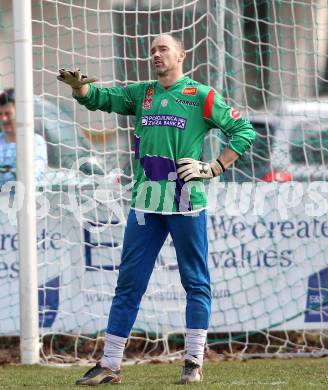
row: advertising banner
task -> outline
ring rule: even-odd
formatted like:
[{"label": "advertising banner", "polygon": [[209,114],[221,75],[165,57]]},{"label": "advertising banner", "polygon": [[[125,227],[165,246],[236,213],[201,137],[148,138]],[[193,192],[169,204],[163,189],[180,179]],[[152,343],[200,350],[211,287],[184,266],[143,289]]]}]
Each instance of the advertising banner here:
[{"label": "advertising banner", "polygon": [[[323,184],[286,185],[261,187],[219,183],[209,190],[208,231],[209,247],[208,261],[210,270],[213,297],[211,322],[209,332],[239,332],[263,329],[281,330],[302,329],[322,329],[328,321],[328,247],[327,192]],[[38,235],[37,239],[39,294],[39,320],[41,332],[93,333],[106,328],[109,309],[114,294],[119,268],[127,205],[103,192],[96,193],[89,189],[78,193],[47,191],[38,194]],[[185,325],[185,293],[181,285],[173,243],[169,236],[159,255],[134,328],[158,333],[183,332]],[[0,335],[19,335],[19,272],[17,227],[15,219],[17,206],[8,193],[0,193]]]}]

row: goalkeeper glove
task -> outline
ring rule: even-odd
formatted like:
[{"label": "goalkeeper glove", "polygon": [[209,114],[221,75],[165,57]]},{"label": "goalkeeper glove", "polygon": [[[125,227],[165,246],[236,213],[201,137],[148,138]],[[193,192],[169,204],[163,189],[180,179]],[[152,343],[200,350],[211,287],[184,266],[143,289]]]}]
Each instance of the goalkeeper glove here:
[{"label": "goalkeeper glove", "polygon": [[225,167],[219,159],[213,161],[209,163],[202,162],[191,158],[181,158],[177,160],[178,166],[177,172],[180,179],[182,179],[186,182],[197,179],[211,179],[220,175],[225,171]]},{"label": "goalkeeper glove", "polygon": [[69,70],[64,69],[60,69],[59,72],[60,73],[57,77],[58,80],[63,82],[69,85],[74,89],[79,89],[83,87],[83,85],[91,83],[97,81],[97,78],[93,77],[88,78],[90,77],[81,74],[80,69],[76,69],[74,72]]}]

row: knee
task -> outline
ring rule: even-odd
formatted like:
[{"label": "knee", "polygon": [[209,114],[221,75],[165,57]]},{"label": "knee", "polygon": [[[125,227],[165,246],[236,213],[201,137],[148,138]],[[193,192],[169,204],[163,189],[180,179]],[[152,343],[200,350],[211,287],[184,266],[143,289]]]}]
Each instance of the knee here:
[{"label": "knee", "polygon": [[198,300],[201,302],[206,302],[206,304],[211,304],[212,297],[211,293],[211,289],[209,284],[203,284],[203,285],[188,287],[190,288],[186,289],[188,299],[193,299]]},{"label": "knee", "polygon": [[123,279],[119,280],[118,281],[117,286],[115,290],[115,296],[120,297],[122,301],[123,300],[128,304],[135,305],[139,305],[140,302],[146,290],[147,286],[146,284],[138,282],[138,281],[132,279],[126,280],[121,280]]}]

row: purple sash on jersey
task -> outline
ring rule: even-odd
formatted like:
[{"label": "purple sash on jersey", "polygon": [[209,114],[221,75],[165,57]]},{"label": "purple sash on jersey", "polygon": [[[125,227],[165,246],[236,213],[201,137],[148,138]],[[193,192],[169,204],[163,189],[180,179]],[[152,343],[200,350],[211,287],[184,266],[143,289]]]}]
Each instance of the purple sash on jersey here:
[{"label": "purple sash on jersey", "polygon": [[[166,157],[156,156],[145,156],[140,158],[140,137],[135,136],[135,159],[140,161],[140,163],[144,170],[145,175],[149,180],[153,181],[170,180],[174,180],[176,184],[175,189],[175,201],[177,205],[177,211],[192,211],[191,205],[189,199],[189,193],[186,187],[184,192],[183,190],[185,182],[178,177],[176,173],[177,168],[175,161]],[[173,179],[172,176],[176,178],[177,179]]]}]

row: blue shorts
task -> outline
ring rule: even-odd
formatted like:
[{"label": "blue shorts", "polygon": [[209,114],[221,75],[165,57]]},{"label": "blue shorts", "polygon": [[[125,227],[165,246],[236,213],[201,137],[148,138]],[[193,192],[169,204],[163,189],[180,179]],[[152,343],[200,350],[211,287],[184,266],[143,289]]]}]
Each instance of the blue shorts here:
[{"label": "blue shorts", "polygon": [[152,213],[143,213],[144,224],[141,224],[136,210],[130,210],[124,237],[122,255],[117,284],[109,316],[107,332],[120,337],[128,337],[136,318],[142,297],[145,292],[159,252],[169,232],[170,233],[175,247],[181,281],[187,295],[186,316],[186,322],[187,328],[196,329],[208,329],[211,307],[210,279],[207,262],[208,252],[207,229],[207,219],[206,212],[202,211],[196,216],[192,216],[179,214],[167,215]]}]

